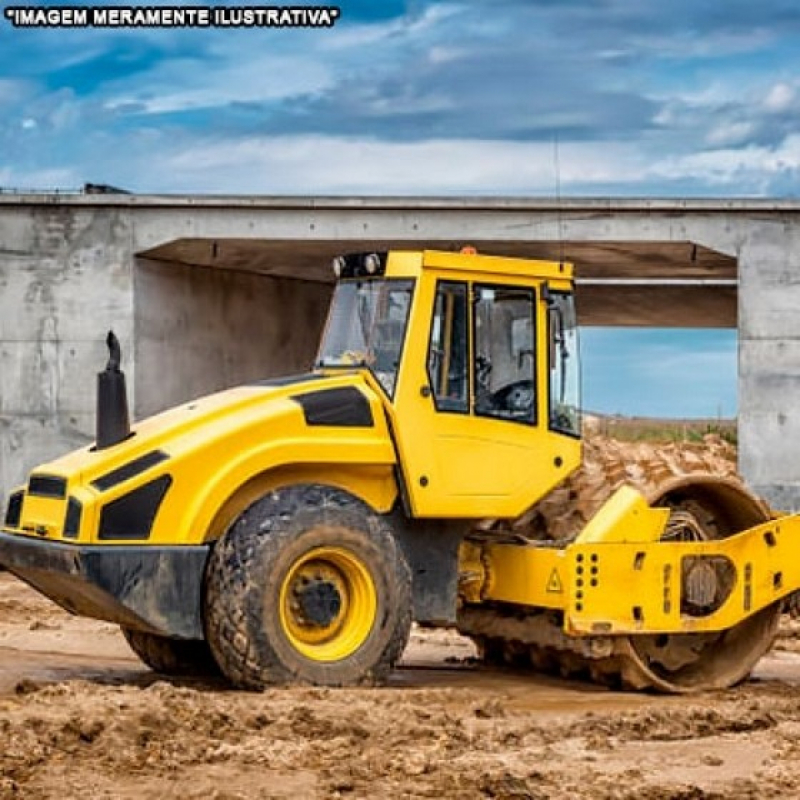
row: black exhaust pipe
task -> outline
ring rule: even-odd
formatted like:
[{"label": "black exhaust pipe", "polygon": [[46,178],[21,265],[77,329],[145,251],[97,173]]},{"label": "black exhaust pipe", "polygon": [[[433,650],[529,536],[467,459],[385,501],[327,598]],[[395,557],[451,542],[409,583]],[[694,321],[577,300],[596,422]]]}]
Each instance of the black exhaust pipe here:
[{"label": "black exhaust pipe", "polygon": [[120,368],[121,358],[121,350],[119,342],[113,331],[109,331],[106,341],[109,351],[109,358],[105,370],[97,375],[96,443],[96,449],[101,450],[112,446],[130,437],[130,428],[125,377]]}]

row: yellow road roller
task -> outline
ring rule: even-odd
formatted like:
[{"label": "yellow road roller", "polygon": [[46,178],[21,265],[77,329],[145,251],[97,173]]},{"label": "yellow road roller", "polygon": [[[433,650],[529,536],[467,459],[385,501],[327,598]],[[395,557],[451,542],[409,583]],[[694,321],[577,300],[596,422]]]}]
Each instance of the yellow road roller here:
[{"label": "yellow road roller", "polygon": [[513,520],[544,498],[581,465],[579,358],[572,266],[565,263],[489,256],[469,251],[365,252],[335,259],[336,287],[316,362],[309,373],[238,386],[130,425],[118,341],[109,333],[109,364],[98,377],[97,441],[32,471],[26,485],[10,494],[0,537],[0,564],[70,612],[118,623],[134,651],[153,669],[170,674],[221,672],[235,686],[251,689],[289,683],[341,686],[383,681],[404,652],[412,622],[456,628],[476,642],[482,657],[636,689],[687,692],[727,687],[743,679],[771,645],[785,600],[800,587],[800,523],[796,516],[777,516],[736,481],[699,474],[672,481],[653,499],[623,485],[579,531],[557,542],[479,520]]}]

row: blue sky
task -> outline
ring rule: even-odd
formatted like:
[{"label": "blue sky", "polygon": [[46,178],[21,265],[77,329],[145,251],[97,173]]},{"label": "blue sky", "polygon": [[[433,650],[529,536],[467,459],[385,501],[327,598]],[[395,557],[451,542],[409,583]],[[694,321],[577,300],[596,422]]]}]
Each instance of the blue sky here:
[{"label": "blue sky", "polygon": [[[561,194],[568,196],[795,196],[800,168],[800,4],[795,0],[514,0],[433,2],[429,0],[343,1],[341,19],[328,30],[16,29],[0,18],[0,187],[75,188],[86,182],[107,183],[138,192],[357,194],[504,194],[542,196],[554,194],[553,141],[559,139]],[[612,412],[661,414],[668,411],[704,416],[735,412],[735,335],[731,332],[693,332],[689,335],[604,330],[584,334],[586,406]],[[632,380],[639,366],[651,377]],[[665,364],[681,373],[663,377]]]}]

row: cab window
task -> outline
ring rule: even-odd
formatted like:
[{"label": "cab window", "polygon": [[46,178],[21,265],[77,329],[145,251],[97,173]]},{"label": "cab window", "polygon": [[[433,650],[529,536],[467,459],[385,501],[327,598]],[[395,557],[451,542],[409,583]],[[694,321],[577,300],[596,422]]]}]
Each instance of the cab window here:
[{"label": "cab window", "polygon": [[580,376],[578,352],[578,329],[574,298],[570,293],[550,292],[548,299],[549,327],[549,380],[550,386],[549,409],[549,427],[555,431],[579,437],[581,432],[580,391]]},{"label": "cab window", "polygon": [[468,385],[467,300],[467,287],[465,283],[440,281],[437,285],[428,357],[428,375],[437,410],[444,411],[466,413],[469,409]]},{"label": "cab window", "polygon": [[475,414],[482,416],[494,417],[532,424],[536,424],[536,411],[535,292],[530,289],[512,287],[476,285],[474,291],[474,380]]}]

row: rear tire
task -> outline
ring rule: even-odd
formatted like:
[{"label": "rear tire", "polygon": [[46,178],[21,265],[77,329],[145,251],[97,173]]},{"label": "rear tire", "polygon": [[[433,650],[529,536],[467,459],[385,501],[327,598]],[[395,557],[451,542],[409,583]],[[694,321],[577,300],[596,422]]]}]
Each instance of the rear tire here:
[{"label": "rear tire", "polygon": [[122,627],[121,630],[130,647],[143,662],[155,672],[172,676],[216,676],[221,673],[206,641],[200,640],[180,640]]},{"label": "rear tire", "polygon": [[411,572],[386,519],[347,492],[322,485],[297,485],[272,492],[248,508],[214,547],[206,574],[206,635],[213,654],[227,678],[240,688],[261,689],[270,684],[301,683],[335,686],[383,682],[403,652],[409,637],[412,611]]}]

